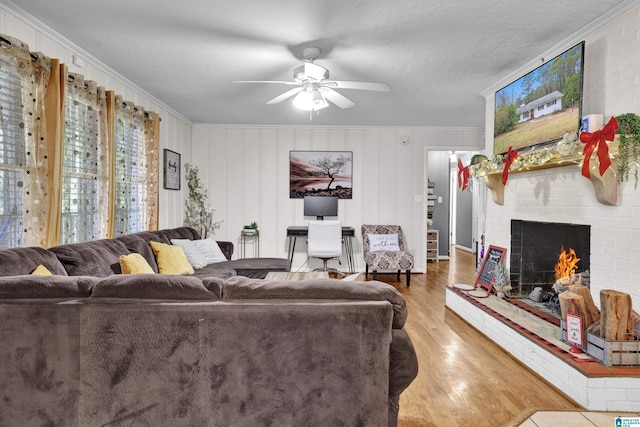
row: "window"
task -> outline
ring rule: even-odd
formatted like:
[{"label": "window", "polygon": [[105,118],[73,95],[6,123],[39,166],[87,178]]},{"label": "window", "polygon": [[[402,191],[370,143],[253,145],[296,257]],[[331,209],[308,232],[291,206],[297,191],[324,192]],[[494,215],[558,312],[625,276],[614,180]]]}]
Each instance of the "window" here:
[{"label": "window", "polygon": [[20,76],[14,71],[15,65],[7,58],[0,56],[0,196],[0,249],[22,246],[23,222],[22,216],[24,173],[26,167],[24,122],[22,118],[23,114]]},{"label": "window", "polygon": [[147,222],[145,205],[147,188],[147,174],[148,170],[146,159],[146,153],[144,111],[130,103],[122,101],[121,97],[116,96],[115,105],[115,207],[114,236],[119,236],[145,230],[147,229]]}]

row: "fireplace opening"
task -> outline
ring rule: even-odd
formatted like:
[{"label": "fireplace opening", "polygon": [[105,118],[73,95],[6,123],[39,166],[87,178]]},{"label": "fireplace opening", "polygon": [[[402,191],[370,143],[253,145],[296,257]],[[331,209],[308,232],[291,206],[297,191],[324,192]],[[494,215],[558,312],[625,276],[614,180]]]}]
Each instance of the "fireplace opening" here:
[{"label": "fireplace opening", "polygon": [[525,298],[541,303],[545,303],[557,298],[557,294],[553,287],[557,280],[558,268],[565,270],[559,274],[570,275],[580,274],[587,277],[590,266],[590,226],[561,223],[552,223],[515,220],[511,220],[511,229],[510,277],[512,288],[510,297]]}]

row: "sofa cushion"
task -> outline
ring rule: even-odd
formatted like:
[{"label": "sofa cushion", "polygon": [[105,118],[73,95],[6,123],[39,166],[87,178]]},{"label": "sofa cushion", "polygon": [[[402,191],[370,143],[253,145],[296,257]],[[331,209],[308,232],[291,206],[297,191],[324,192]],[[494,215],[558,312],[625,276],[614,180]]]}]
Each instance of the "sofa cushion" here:
[{"label": "sofa cushion", "polygon": [[130,252],[138,253],[144,257],[155,273],[158,273],[158,269],[154,254],[149,244],[149,240],[161,241],[164,243],[169,243],[169,241],[165,242],[154,233],[146,231],[118,237],[116,238],[121,241],[122,241]]},{"label": "sofa cushion", "polygon": [[92,287],[101,279],[87,276],[73,276],[73,277],[57,275],[48,276],[28,275],[21,275],[15,276],[0,277],[0,299],[42,298],[69,298],[86,297],[90,295]]},{"label": "sofa cushion", "polygon": [[143,256],[137,253],[132,253],[128,255],[121,255],[119,260],[122,272],[122,274],[156,274]]},{"label": "sofa cushion", "polygon": [[332,299],[382,301],[387,301],[392,304],[394,315],[393,328],[403,328],[407,315],[406,300],[393,286],[377,281],[360,282],[346,281],[334,279],[313,279],[298,281],[274,280],[260,280],[237,276],[226,280],[222,286],[221,295],[223,300],[238,299]]},{"label": "sofa cushion", "polygon": [[130,252],[124,243],[116,239],[102,239],[80,243],[61,245],[48,249],[55,254],[62,264],[70,276],[89,276],[104,277],[115,274],[121,273],[119,258],[122,255],[128,255]]},{"label": "sofa cushion", "polygon": [[0,276],[10,276],[27,275],[32,273],[38,265],[42,265],[48,269],[52,274],[66,276],[67,272],[55,254],[43,248],[37,247],[25,247],[21,248],[13,248],[0,250]]},{"label": "sofa cushion", "polygon": [[168,244],[152,241],[149,243],[156,257],[156,260],[160,274],[175,275],[192,275],[194,272],[193,268],[186,257],[182,248]]},{"label": "sofa cushion", "polygon": [[227,261],[227,259],[217,242],[214,239],[209,238],[205,239],[194,240],[184,239],[171,239],[171,243],[174,245],[179,246],[184,250],[185,254],[194,268],[201,268],[209,264]]},{"label": "sofa cushion", "polygon": [[196,300],[213,300],[217,299],[215,294],[207,290],[199,279],[194,277],[151,274],[139,274],[137,275],[115,275],[102,279],[93,287],[91,295],[93,297],[132,298],[153,299],[173,299]]},{"label": "sofa cushion", "polygon": [[209,264],[195,243],[199,241],[197,241],[186,239],[171,239],[171,243],[176,246],[182,248],[187,259],[191,265],[195,269],[199,269],[204,267]]}]

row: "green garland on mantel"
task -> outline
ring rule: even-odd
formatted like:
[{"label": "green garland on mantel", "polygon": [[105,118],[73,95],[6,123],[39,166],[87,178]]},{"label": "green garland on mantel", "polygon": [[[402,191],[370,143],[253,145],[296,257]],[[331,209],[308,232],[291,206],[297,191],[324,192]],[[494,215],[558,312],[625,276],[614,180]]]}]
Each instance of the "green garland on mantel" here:
[{"label": "green garland on mantel", "polygon": [[[634,189],[637,189],[639,178],[640,142],[640,116],[634,113],[627,113],[616,116],[619,127],[616,133],[619,134],[617,178],[618,184],[629,180],[629,174],[632,164],[634,168]],[[632,162],[630,166],[630,157]]]}]

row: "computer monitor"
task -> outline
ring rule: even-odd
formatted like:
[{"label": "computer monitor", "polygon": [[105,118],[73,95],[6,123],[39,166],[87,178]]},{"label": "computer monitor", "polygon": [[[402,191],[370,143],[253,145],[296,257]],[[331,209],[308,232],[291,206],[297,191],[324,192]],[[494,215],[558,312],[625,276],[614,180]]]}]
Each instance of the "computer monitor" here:
[{"label": "computer monitor", "polygon": [[319,220],[323,220],[325,216],[338,217],[338,197],[322,196],[304,196],[304,216],[315,216]]}]

